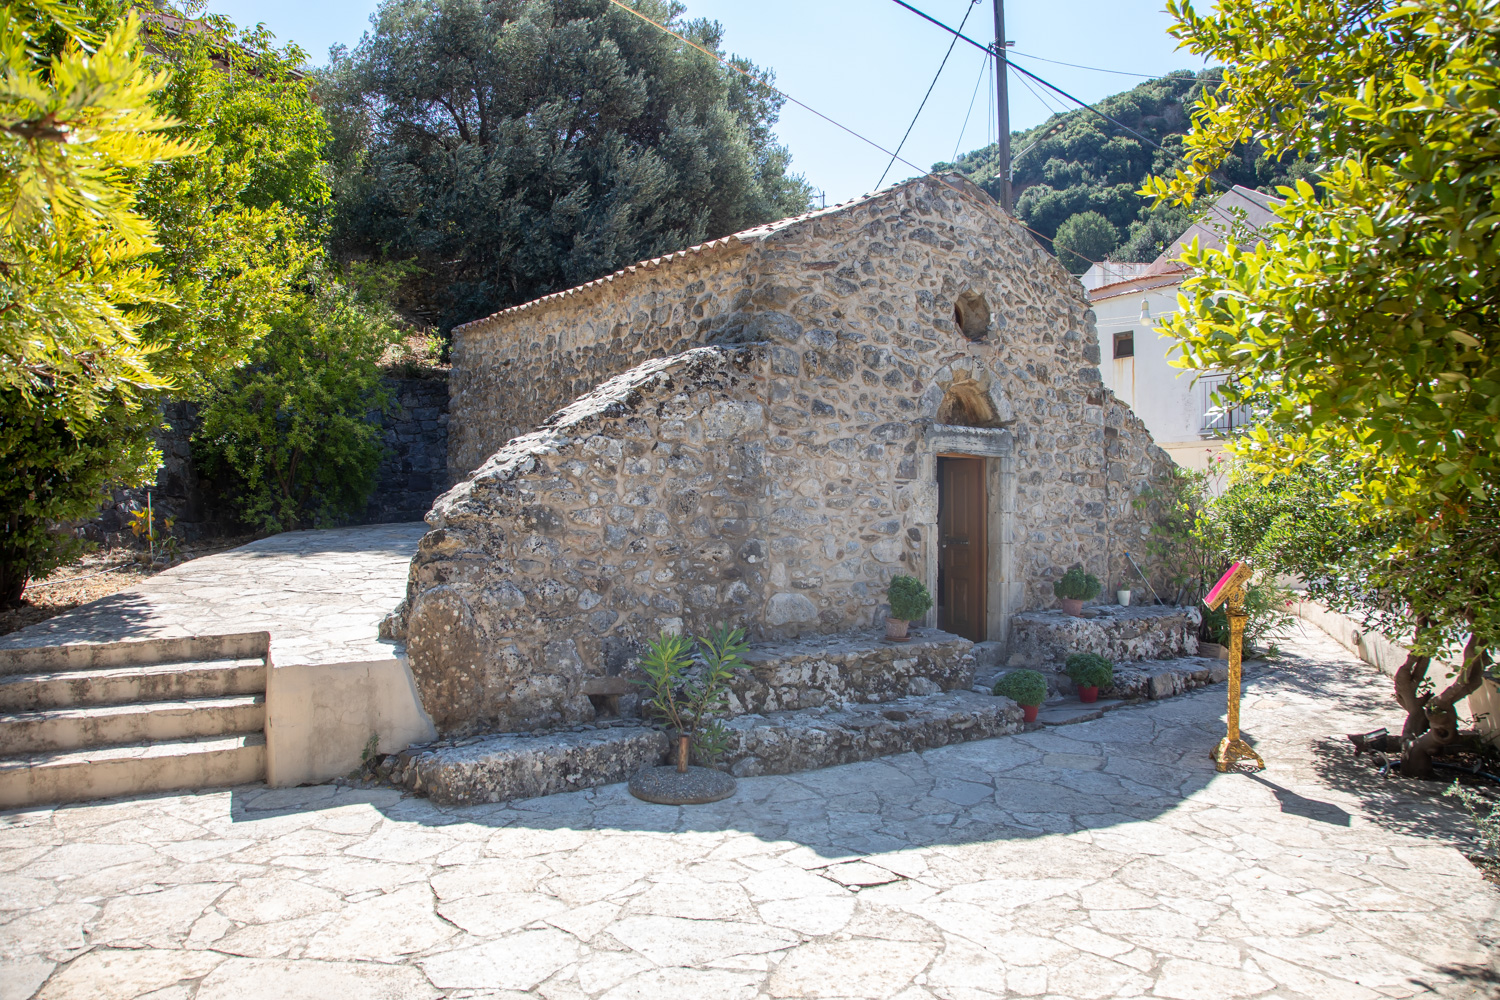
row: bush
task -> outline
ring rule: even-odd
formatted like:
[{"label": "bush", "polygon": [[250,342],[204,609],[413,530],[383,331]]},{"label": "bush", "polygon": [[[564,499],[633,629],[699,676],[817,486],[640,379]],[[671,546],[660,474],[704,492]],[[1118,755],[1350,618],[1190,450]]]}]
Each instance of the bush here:
[{"label": "bush", "polygon": [[323,289],[303,307],[281,318],[276,329],[256,346],[248,366],[220,380],[205,402],[195,444],[200,459],[217,476],[226,471],[240,518],[257,529],[271,532],[338,523],[361,511],[375,485],[375,476],[384,451],[381,426],[369,416],[389,406],[377,362],[398,335],[386,312],[367,295],[335,283]]},{"label": "bush", "polygon": [[[675,733],[690,737],[690,757],[706,764],[712,764],[727,748],[729,734],[717,717],[728,709],[730,681],[748,666],[742,657],[749,651],[744,629],[720,625],[707,637],[691,638],[664,633],[649,643],[639,665],[646,679],[634,682],[643,689],[645,714],[667,725]],[[698,665],[693,655],[695,641],[703,662]]]},{"label": "bush", "polygon": [[1010,698],[1022,706],[1038,706],[1044,702],[1047,694],[1047,682],[1042,674],[1033,670],[1022,669],[1009,672],[996,681],[992,690],[995,695]]},{"label": "bush", "polygon": [[898,575],[891,580],[888,590],[888,599],[891,609],[891,617],[909,622],[919,620],[933,607],[933,599],[923,583],[914,577],[907,575]]},{"label": "bush", "polygon": [[1113,661],[1101,655],[1090,653],[1077,653],[1069,656],[1065,662],[1066,674],[1080,687],[1108,687],[1113,681]]},{"label": "bush", "polygon": [[1088,600],[1098,595],[1101,589],[1101,584],[1097,577],[1087,573],[1079,566],[1074,566],[1067,571],[1062,578],[1054,583],[1054,594],[1059,598],[1065,599]]}]

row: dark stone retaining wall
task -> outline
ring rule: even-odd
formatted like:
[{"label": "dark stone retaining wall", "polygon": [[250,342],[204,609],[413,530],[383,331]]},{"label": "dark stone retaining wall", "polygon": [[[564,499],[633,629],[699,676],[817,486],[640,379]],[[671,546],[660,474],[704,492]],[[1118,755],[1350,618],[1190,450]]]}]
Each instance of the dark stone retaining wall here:
[{"label": "dark stone retaining wall", "polygon": [[[382,419],[387,455],[379,467],[377,487],[363,515],[349,523],[368,524],[422,520],[434,499],[448,488],[447,460],[448,380],[446,372],[435,372],[424,378],[390,378],[385,381],[395,405]],[[173,533],[183,541],[192,542],[245,532],[211,478],[202,476],[191,455],[191,436],[198,426],[194,406],[185,402],[171,402],[162,414],[168,427],[156,440],[165,460],[153,488],[114,488],[95,519],[74,526],[79,535],[108,546],[135,544],[128,525],[132,513],[146,508],[148,493],[154,511],[174,519]]]}]

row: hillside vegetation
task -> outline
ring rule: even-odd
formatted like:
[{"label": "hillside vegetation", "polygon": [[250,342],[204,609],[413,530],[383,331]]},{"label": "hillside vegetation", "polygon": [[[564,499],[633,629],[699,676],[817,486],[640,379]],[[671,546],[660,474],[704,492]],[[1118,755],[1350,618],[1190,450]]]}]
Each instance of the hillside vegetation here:
[{"label": "hillside vegetation", "polygon": [[[1056,250],[1065,264],[1079,273],[1102,247],[1114,261],[1151,261],[1185,230],[1191,221],[1192,211],[1179,207],[1153,211],[1149,200],[1137,193],[1149,175],[1170,173],[1177,166],[1194,105],[1204,92],[1220,85],[1221,71],[1214,67],[1201,72],[1177,71],[1101,100],[1094,106],[1121,124],[1116,126],[1083,108],[1056,115],[1035,128],[1012,134],[1016,215],[1049,243],[1064,230]],[[1236,184],[1267,191],[1310,173],[1306,161],[1274,161],[1256,144],[1246,144],[1214,174],[1225,187]],[[963,154],[955,163],[934,164],[934,169],[960,171],[997,198],[1000,189],[996,147],[992,145]],[[1096,213],[1114,229],[1112,242],[1106,229],[1086,213]],[[1071,232],[1080,233],[1075,253],[1067,252]],[[1067,228],[1063,224],[1084,215]]]}]

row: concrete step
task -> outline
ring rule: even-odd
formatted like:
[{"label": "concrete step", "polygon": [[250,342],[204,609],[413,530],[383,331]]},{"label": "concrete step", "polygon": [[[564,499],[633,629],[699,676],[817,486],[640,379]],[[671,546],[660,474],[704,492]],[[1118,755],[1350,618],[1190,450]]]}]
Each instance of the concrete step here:
[{"label": "concrete step", "polygon": [[73,707],[0,715],[0,754],[11,755],[172,740],[249,732],[264,729],[264,696],[256,694],[133,704]]},{"label": "concrete step", "polygon": [[153,743],[14,755],[0,758],[0,809],[192,788],[221,787],[263,780],[265,769],[265,741],[262,732],[239,733]]},{"label": "concrete step", "polygon": [[0,712],[33,712],[59,708],[255,694],[265,693],[267,670],[263,657],[219,660],[14,674],[0,677]]}]

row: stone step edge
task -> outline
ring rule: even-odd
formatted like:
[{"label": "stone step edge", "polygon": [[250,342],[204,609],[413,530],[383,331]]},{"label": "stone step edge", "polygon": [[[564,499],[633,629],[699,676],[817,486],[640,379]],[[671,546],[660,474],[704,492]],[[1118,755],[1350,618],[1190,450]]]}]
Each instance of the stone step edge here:
[{"label": "stone step edge", "polygon": [[[1167,698],[1209,684],[1225,682],[1228,674],[1228,662],[1214,658],[1190,655],[1171,659],[1134,661],[1117,664],[1115,668],[1115,683],[1100,693],[1102,697],[1118,698],[1130,703]],[[987,681],[975,685],[972,690],[988,694],[995,680],[1009,670],[1003,669],[995,672]],[[1263,667],[1264,661],[1246,659],[1242,669],[1246,671]],[[1051,705],[1061,699],[1051,698],[1043,707]]]},{"label": "stone step edge", "polygon": [[264,780],[266,747],[263,733],[255,732],[138,744],[0,757],[0,810],[159,792],[226,787]]},{"label": "stone step edge", "polygon": [[[718,765],[738,776],[791,773],[1018,732],[1024,728],[1021,708],[1008,699],[957,691],[880,703],[737,716],[725,722],[730,745]],[[644,725],[624,725],[590,730],[532,734],[504,734],[460,740],[450,746],[412,748],[381,760],[374,773],[391,785],[426,796],[441,805],[493,803],[623,782],[643,768],[667,763],[672,753],[667,733]]]},{"label": "stone step edge", "polygon": [[75,749],[35,751],[0,755],[0,772],[29,767],[56,767],[121,760],[148,760],[250,746],[265,746],[264,731],[252,731],[146,742],[125,743]]},{"label": "stone step edge", "polygon": [[0,712],[0,729],[9,726],[27,725],[76,720],[112,719],[165,714],[247,708],[265,705],[265,693],[253,693],[94,705],[78,705],[19,712]]},{"label": "stone step edge", "polygon": [[[127,694],[129,689],[176,681],[184,686],[208,685],[229,690],[183,695],[184,699],[239,696],[264,693],[268,672],[264,659],[218,660],[0,676],[0,714],[28,713],[58,709],[157,703],[164,700],[157,691],[149,695]],[[80,685],[97,686],[99,690],[80,689]]]}]

